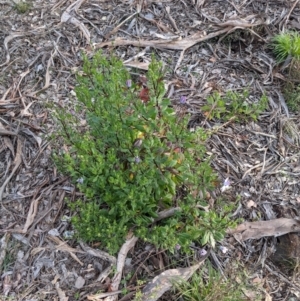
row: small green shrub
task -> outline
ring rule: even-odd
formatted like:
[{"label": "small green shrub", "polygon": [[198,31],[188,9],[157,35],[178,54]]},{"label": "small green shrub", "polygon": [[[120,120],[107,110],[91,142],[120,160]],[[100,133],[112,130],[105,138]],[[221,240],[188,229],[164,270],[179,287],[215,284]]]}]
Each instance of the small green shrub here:
[{"label": "small green shrub", "polygon": [[207,104],[203,106],[202,105],[202,109],[205,113],[206,111],[206,115],[209,120],[214,118],[221,119],[227,111],[226,104],[224,100],[225,99],[222,99],[220,94],[219,93],[215,91],[213,94],[208,96],[207,99]]},{"label": "small green shrub", "polygon": [[295,113],[299,111],[300,105],[300,85],[289,81],[289,82],[286,83],[283,89],[283,94],[285,98],[288,108]]},{"label": "small green shrub", "polygon": [[29,11],[31,7],[31,6],[28,2],[24,1],[17,1],[19,2],[15,2],[14,8],[19,14],[23,14]]},{"label": "small green shrub", "polygon": [[[83,70],[77,77],[78,85],[75,90],[79,103],[74,108],[56,110],[57,119],[61,125],[61,129],[56,138],[61,137],[65,151],[57,152],[54,156],[55,161],[61,172],[68,173],[86,197],[86,201],[78,200],[68,205],[75,213],[72,222],[80,238],[86,241],[98,241],[112,253],[117,252],[127,235],[131,233],[162,248],[173,249],[178,244],[188,252],[191,241],[206,237],[205,242],[213,242],[224,236],[225,228],[218,227],[222,220],[201,211],[197,206],[200,200],[199,195],[212,188],[215,176],[205,156],[205,141],[207,136],[202,128],[192,131],[187,131],[188,117],[177,116],[171,107],[169,99],[164,98],[165,91],[161,64],[153,58],[147,76],[148,89],[142,89],[144,93],[149,93],[149,102],[141,101],[139,92],[141,88],[133,83],[128,72],[123,66],[122,62],[115,58],[106,59],[101,53],[97,53],[91,62],[85,56]],[[159,212],[175,207],[180,208],[171,217],[155,222]],[[211,220],[217,220],[216,232],[212,229]]]},{"label": "small green shrub", "polygon": [[215,92],[207,98],[207,104],[202,107],[202,110],[205,112],[208,119],[212,119],[214,118],[226,120],[234,119],[238,121],[257,120],[258,116],[267,108],[268,103],[268,99],[266,95],[262,95],[260,99],[257,103],[250,103],[246,100],[249,96],[249,91],[245,90],[241,93],[234,92],[229,90],[223,97],[217,92]]},{"label": "small green shrub", "polygon": [[274,36],[273,40],[272,41],[273,50],[276,57],[278,63],[280,63],[286,60],[289,56],[292,58],[299,60],[300,58],[300,35],[298,32],[294,31],[288,31],[288,32],[277,34],[279,35]]},{"label": "small green shrub", "polygon": [[274,37],[272,43],[272,47],[277,60],[278,64],[287,60],[288,62],[285,67],[287,67],[286,77],[287,79],[283,87],[283,92],[287,105],[291,111],[295,112],[299,111],[300,99],[299,95],[300,87],[300,69],[299,71],[300,63],[300,34],[295,31],[289,31],[284,33],[279,34]]}]

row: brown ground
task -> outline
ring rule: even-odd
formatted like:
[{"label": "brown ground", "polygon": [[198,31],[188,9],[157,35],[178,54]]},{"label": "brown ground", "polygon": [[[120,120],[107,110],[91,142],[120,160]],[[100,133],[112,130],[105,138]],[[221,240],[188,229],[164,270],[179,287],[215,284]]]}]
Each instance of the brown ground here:
[{"label": "brown ground", "polygon": [[[69,221],[70,213],[64,203],[66,197],[73,198],[76,192],[67,178],[58,174],[49,157],[53,147],[47,138],[56,128],[48,105],[54,103],[66,106],[73,98],[74,71],[82,65],[80,55],[82,51],[92,55],[92,46],[116,53],[129,66],[146,69],[153,50],[167,66],[168,95],[177,109],[181,108],[179,103],[180,95],[187,96],[187,103],[184,109],[192,113],[193,123],[209,128],[219,124],[201,116],[201,107],[214,89],[222,93],[228,90],[242,91],[246,87],[250,92],[249,101],[257,101],[264,91],[269,99],[269,109],[255,122],[226,124],[217,131],[208,142],[208,150],[213,156],[212,165],[218,173],[221,183],[228,177],[232,184],[231,189],[223,193],[218,188],[211,195],[211,206],[220,197],[229,202],[238,200],[234,216],[250,221],[272,219],[282,217],[293,218],[299,216],[300,193],[300,153],[299,116],[289,112],[280,93],[285,73],[276,66],[269,43],[272,36],[283,29],[300,29],[300,1],[271,0],[267,1],[221,0],[129,1],[77,0],[30,1],[30,8],[21,14],[11,0],[0,0],[0,158],[0,261],[1,265],[0,300],[85,300],[94,293],[108,290],[111,279],[100,274],[110,265],[96,246],[87,246],[65,238],[72,229]],[[296,233],[280,238],[277,255],[272,256],[277,242],[273,236],[242,241],[236,236],[229,235],[222,245],[229,249],[225,255],[218,248],[208,258],[221,270],[234,260],[249,271],[248,280],[259,284],[265,300],[300,300],[300,286],[296,260],[288,270],[282,264],[282,256],[299,257],[299,237]],[[134,287],[136,278],[151,279],[166,267],[167,255],[139,243],[128,256],[133,259],[126,267],[132,271],[131,287]],[[249,300],[255,300],[249,293]]]}]

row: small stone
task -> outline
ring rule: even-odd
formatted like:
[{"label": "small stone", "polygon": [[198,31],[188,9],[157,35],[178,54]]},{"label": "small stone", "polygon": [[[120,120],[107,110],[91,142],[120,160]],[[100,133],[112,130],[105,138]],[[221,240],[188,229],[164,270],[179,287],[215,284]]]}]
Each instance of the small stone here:
[{"label": "small stone", "polygon": [[85,279],[81,277],[79,277],[76,279],[75,286],[77,289],[81,289],[84,285],[85,283]]}]

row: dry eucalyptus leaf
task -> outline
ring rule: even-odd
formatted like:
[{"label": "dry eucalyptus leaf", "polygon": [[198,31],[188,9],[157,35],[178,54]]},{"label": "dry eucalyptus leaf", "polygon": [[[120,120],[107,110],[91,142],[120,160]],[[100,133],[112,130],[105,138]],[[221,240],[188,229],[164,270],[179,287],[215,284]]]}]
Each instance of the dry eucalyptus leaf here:
[{"label": "dry eucalyptus leaf", "polygon": [[240,240],[243,241],[250,239],[258,239],[263,237],[272,236],[277,237],[288,233],[300,231],[300,222],[295,219],[282,218],[274,219],[266,221],[248,222],[243,223],[239,225],[234,229],[227,230],[227,233],[232,234],[236,237],[237,233],[240,237]]},{"label": "dry eucalyptus leaf", "polygon": [[208,251],[205,256],[201,259],[201,261],[194,265],[190,267],[186,268],[170,269],[163,272],[152,280],[152,281],[145,286],[143,290],[143,295],[141,299],[143,301],[155,301],[159,299],[165,292],[171,289],[174,284],[179,281],[185,281],[189,279],[193,274],[203,263],[209,254]]}]

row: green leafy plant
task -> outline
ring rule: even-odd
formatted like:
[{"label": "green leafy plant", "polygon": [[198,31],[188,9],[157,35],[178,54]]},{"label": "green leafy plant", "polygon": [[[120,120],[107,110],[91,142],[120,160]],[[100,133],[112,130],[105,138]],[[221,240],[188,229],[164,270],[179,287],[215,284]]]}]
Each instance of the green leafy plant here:
[{"label": "green leafy plant", "polygon": [[234,210],[235,204],[227,204],[219,199],[216,204],[214,210],[208,211],[201,211],[199,215],[200,216],[199,223],[200,227],[204,227],[205,231],[202,236],[200,241],[201,245],[209,244],[214,248],[217,241],[222,241],[225,236],[225,230],[229,228],[236,228],[238,220],[232,220],[231,214]]},{"label": "green leafy plant", "polygon": [[19,14],[23,14],[30,10],[31,5],[28,2],[20,0],[20,1],[13,2],[16,4],[14,4],[14,8]]},{"label": "green leafy plant", "polygon": [[286,79],[287,77],[287,79],[283,87],[283,94],[287,105],[289,109],[293,112],[299,112],[300,104],[300,98],[299,94],[300,90],[300,60],[296,59],[293,59],[289,65],[287,69]]},{"label": "green leafy plant", "polygon": [[229,103],[228,109],[229,113],[227,115],[228,120],[232,118],[237,118],[237,120],[242,121],[252,120],[256,121],[260,114],[265,111],[268,105],[268,98],[264,93],[256,103],[249,103],[247,100],[249,96],[249,91],[245,90],[241,93],[237,93],[232,91],[228,91],[225,96],[226,103]]},{"label": "green leafy plant", "polygon": [[16,255],[16,251],[18,248],[18,243],[17,245],[16,241],[13,240],[5,243],[5,245],[7,244],[6,248],[7,248],[5,253],[2,254],[3,257],[0,266],[0,273],[2,272],[6,272],[10,269],[11,269],[15,261]]},{"label": "green leafy plant", "polygon": [[7,271],[7,269],[11,267],[13,264],[15,260],[14,255],[12,252],[7,252],[0,267],[0,271]]},{"label": "green leafy plant", "polygon": [[291,81],[288,81],[285,85],[283,89],[283,94],[286,101],[286,103],[289,109],[293,112],[298,112],[300,107],[300,85],[296,84]]},{"label": "green leafy plant", "polygon": [[219,92],[215,92],[207,98],[207,104],[202,107],[202,109],[209,120],[214,118],[226,120],[234,119],[239,121],[256,120],[261,113],[267,108],[268,103],[268,99],[266,95],[262,95],[257,103],[249,103],[247,100],[249,96],[249,91],[245,90],[241,93],[230,91],[228,91],[222,98]]},{"label": "green leafy plant", "polygon": [[140,289],[138,290],[137,291],[133,300],[134,301],[142,301],[143,299],[143,294],[141,290]]},{"label": "green leafy plant", "polygon": [[[199,195],[214,187],[215,176],[205,155],[205,140],[207,136],[204,130],[200,128],[192,132],[187,129],[188,117],[177,116],[171,107],[169,99],[165,98],[162,65],[153,58],[147,76],[147,88],[134,83],[121,61],[114,57],[107,59],[100,53],[96,53],[91,61],[84,57],[83,71],[78,74],[76,92],[78,103],[72,108],[56,109],[56,116],[61,126],[60,131],[54,138],[60,138],[64,150],[55,153],[54,159],[61,172],[69,174],[80,191],[84,193],[86,199],[68,203],[74,213],[72,223],[79,237],[86,241],[98,241],[112,253],[116,253],[127,236],[131,233],[162,248],[174,249],[178,243],[187,252],[191,241],[200,239],[209,230],[209,239],[205,240],[212,243],[221,237],[218,223],[223,220],[208,214],[207,222],[216,220],[216,232],[212,232],[212,226],[201,221],[207,217],[197,206],[200,201]],[[160,213],[167,210],[173,212],[167,218],[161,219]]]},{"label": "green leafy plant", "polygon": [[285,98],[288,107],[291,111],[295,112],[299,111],[300,100],[299,96],[300,84],[299,86],[300,78],[300,73],[299,69],[300,65],[300,34],[295,31],[286,31],[288,32],[278,34],[273,38],[272,43],[272,47],[278,64],[284,62],[289,62],[284,66],[287,67],[286,81],[283,87],[283,94]]},{"label": "green leafy plant", "polygon": [[294,31],[290,31],[282,33],[275,35],[272,41],[273,50],[276,57],[278,63],[285,61],[289,56],[292,58],[299,60],[300,58],[300,35],[298,32]]},{"label": "green leafy plant", "polygon": [[202,110],[205,112],[208,119],[212,119],[214,118],[221,119],[227,111],[226,106],[224,99],[222,99],[220,93],[214,91],[213,94],[208,96],[207,100],[207,104],[202,107]]},{"label": "green leafy plant", "polygon": [[261,296],[259,289],[250,284],[247,284],[246,276],[242,274],[240,270],[228,269],[225,271],[228,275],[226,279],[216,270],[211,266],[210,262],[206,262],[203,268],[199,272],[195,273],[189,281],[178,281],[174,286],[180,299],[186,301],[213,301],[217,300],[222,301],[234,301],[249,300],[246,296],[248,291],[250,291],[252,295],[256,295],[256,300],[261,300]]}]

